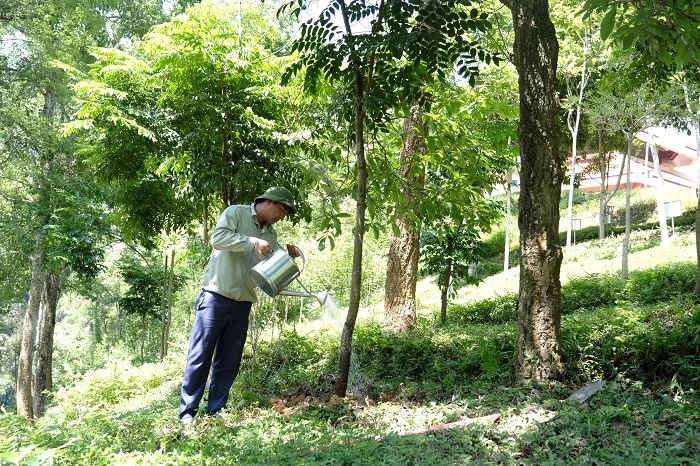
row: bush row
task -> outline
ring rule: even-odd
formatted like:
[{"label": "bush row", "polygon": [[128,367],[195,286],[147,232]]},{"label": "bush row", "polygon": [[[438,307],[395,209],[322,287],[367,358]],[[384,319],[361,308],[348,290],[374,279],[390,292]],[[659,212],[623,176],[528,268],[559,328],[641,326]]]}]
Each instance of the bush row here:
[{"label": "bush row", "polygon": [[[619,377],[641,382],[651,388],[665,390],[682,390],[700,387],[700,308],[689,300],[640,306],[611,306],[570,315],[562,321],[562,349],[566,370],[565,383],[571,386],[581,386],[596,380],[615,380]],[[477,389],[481,382],[489,381],[507,386],[511,384],[516,355],[516,329],[513,323],[498,325],[468,325],[451,323],[443,327],[420,326],[401,335],[383,331],[378,324],[358,326],[354,348],[362,375],[364,393],[375,399],[391,394],[418,401],[447,399]]]},{"label": "bush row", "polygon": [[[647,305],[675,300],[694,293],[697,268],[697,264],[690,262],[670,264],[652,269],[632,271],[627,282],[623,281],[619,274],[593,274],[573,279],[562,286],[562,315],[609,306],[624,302],[634,304]],[[515,321],[517,315],[518,293],[509,293],[494,298],[463,304],[450,304],[448,311],[448,320],[465,324],[502,323]]]}]

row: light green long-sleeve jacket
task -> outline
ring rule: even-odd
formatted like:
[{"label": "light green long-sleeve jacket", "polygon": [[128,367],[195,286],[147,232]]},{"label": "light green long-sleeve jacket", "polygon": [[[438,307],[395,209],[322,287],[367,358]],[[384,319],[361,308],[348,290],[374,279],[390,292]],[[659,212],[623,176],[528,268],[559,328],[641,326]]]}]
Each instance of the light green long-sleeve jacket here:
[{"label": "light green long-sleeve jacket", "polygon": [[259,262],[259,254],[254,250],[255,238],[264,239],[274,247],[277,247],[277,233],[271,224],[260,227],[253,204],[230,206],[223,211],[211,236],[211,244],[213,248],[209,261],[203,276],[203,288],[207,290],[235,300],[242,301],[257,302],[255,290],[256,286],[250,272],[251,268]]}]

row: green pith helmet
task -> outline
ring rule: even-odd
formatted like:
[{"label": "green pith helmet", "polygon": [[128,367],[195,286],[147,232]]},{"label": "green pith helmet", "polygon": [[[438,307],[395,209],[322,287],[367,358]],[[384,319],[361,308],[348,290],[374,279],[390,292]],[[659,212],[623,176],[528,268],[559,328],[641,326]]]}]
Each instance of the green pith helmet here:
[{"label": "green pith helmet", "polygon": [[292,196],[291,192],[287,189],[279,186],[274,186],[276,187],[271,187],[265,191],[265,193],[256,198],[254,202],[256,204],[263,200],[270,200],[285,205],[289,210],[289,214],[294,214],[296,210],[292,200]]}]

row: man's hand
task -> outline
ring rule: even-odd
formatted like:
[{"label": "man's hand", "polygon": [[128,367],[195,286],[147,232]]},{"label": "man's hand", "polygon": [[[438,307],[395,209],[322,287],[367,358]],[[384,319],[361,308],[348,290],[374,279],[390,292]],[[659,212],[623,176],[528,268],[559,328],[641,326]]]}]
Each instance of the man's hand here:
[{"label": "man's hand", "polygon": [[273,249],[271,245],[266,241],[262,239],[256,237],[255,241],[254,250],[259,253],[260,257],[266,256],[271,253]]},{"label": "man's hand", "polygon": [[287,244],[287,251],[290,256],[294,258],[299,257],[301,254],[299,248],[292,244]]}]

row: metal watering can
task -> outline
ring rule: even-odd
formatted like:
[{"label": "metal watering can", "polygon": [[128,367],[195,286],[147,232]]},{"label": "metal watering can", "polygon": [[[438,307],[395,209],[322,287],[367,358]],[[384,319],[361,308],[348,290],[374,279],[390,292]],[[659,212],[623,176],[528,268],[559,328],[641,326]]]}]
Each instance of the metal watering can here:
[{"label": "metal watering can", "polygon": [[[300,270],[290,255],[280,248],[276,248],[251,269],[251,274],[254,281],[266,295],[273,298],[278,295],[285,296],[308,297],[314,297],[322,307],[328,298],[328,294],[325,290],[319,293],[310,293],[298,279],[298,277],[305,267],[305,258],[301,250],[298,250],[302,259],[302,267]],[[296,278],[305,292],[289,290],[283,288],[287,286]]]}]

